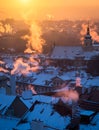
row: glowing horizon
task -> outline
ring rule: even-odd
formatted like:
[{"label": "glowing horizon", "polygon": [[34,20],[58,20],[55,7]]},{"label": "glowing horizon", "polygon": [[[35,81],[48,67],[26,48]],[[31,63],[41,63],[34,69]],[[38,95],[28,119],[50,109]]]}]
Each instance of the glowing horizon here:
[{"label": "glowing horizon", "polygon": [[65,19],[85,19],[89,18],[94,19],[98,19],[98,13],[97,13],[99,10],[99,1],[97,0],[79,0],[53,0],[55,1],[49,0],[13,0],[3,0],[5,1],[1,1],[0,8],[0,13],[1,19],[4,18],[10,17],[12,18],[21,19],[22,17],[22,12],[30,14],[31,16],[37,19],[43,20],[51,18],[52,19],[58,19],[56,20]]}]

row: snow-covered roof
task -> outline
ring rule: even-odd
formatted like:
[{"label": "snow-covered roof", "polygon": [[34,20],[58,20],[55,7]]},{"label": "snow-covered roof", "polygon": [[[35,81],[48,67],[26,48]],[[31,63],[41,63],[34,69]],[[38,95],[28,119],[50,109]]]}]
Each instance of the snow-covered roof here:
[{"label": "snow-covered roof", "polygon": [[20,130],[30,130],[31,128],[30,123],[24,123],[22,124],[18,124],[15,128],[15,129]]},{"label": "snow-covered roof", "polygon": [[70,122],[70,118],[71,117],[67,116],[64,117],[59,114],[59,113],[54,110],[52,105],[43,103],[39,103],[41,104],[36,104],[34,107],[33,111],[29,112],[26,117],[27,120],[30,121],[34,120],[39,121],[43,121],[44,125],[46,126],[50,126],[50,127],[62,130],[67,127],[67,124],[68,126]]},{"label": "snow-covered roof", "polygon": [[99,43],[94,43],[93,46],[99,47]]},{"label": "snow-covered roof", "polygon": [[81,109],[80,111],[80,115],[83,115],[90,116],[95,113],[94,111],[86,110]]},{"label": "snow-covered roof", "polygon": [[0,94],[0,110],[4,110],[2,112],[3,115],[5,113],[7,109],[12,103],[16,97],[17,96],[13,96],[9,95],[11,96],[8,95]]},{"label": "snow-covered roof", "polygon": [[[18,77],[17,82],[20,82],[30,84],[41,86],[45,86],[49,87],[47,86],[51,87],[52,85],[53,80],[56,76],[57,77],[63,80],[64,81],[70,80],[71,82],[72,84],[72,82],[76,83],[77,73],[77,71],[71,71],[63,72],[60,76],[58,69],[57,72],[53,72],[53,74],[44,72],[38,73],[40,74],[35,74],[35,76],[33,77],[29,77],[21,78],[23,77]],[[96,77],[89,78],[91,77],[89,76],[88,75],[85,71],[81,71],[79,72],[81,80],[81,85],[85,87],[98,86],[99,86],[99,78],[98,76]],[[46,84],[46,82],[47,81],[50,83]]]},{"label": "snow-covered roof", "polygon": [[60,78],[65,81],[68,80],[70,80],[70,76],[66,73],[63,74],[58,76]]},{"label": "snow-covered roof", "polygon": [[20,120],[16,118],[8,117],[0,117],[0,130],[11,130],[16,127],[16,126],[19,122]]},{"label": "snow-covered roof", "polygon": [[[76,55],[80,54],[80,52],[81,54],[83,50],[82,49],[80,46],[55,46],[55,47],[52,53],[51,58],[56,59],[60,58],[61,59],[74,59],[75,56]],[[75,54],[75,55],[74,55],[74,54]]]},{"label": "snow-covered roof", "polygon": [[45,81],[52,81],[50,80],[56,76],[56,74],[52,74],[40,73],[37,77],[37,79],[32,83],[36,85],[46,86]]},{"label": "snow-covered roof", "polygon": [[[25,130],[31,129],[31,124],[33,121],[38,122],[43,122],[44,128],[46,130],[56,130],[54,129],[62,130],[66,128],[70,123],[71,121],[71,117],[67,116],[69,115],[64,116],[60,115],[54,108],[52,103],[52,99],[55,100],[57,99],[58,102],[58,98],[54,98],[47,96],[40,95],[42,96],[36,95],[35,97],[34,95],[32,100],[24,100],[24,103],[28,105],[33,101],[32,106],[34,102],[34,108],[30,110],[30,111],[26,113],[25,117],[23,118],[21,118],[27,122],[21,124],[20,119],[11,117],[4,116],[0,117],[0,130],[12,129],[16,129],[20,130],[24,129]],[[78,130],[84,130],[91,129],[98,130],[99,128],[99,113],[95,114],[92,119],[88,125],[84,124],[80,124],[80,129]],[[90,116],[94,114],[95,113],[94,111],[84,110],[81,109],[80,111],[80,115],[85,115]],[[2,98],[3,99],[5,100],[1,101],[6,103],[8,101],[5,99],[9,99],[8,102],[8,103],[11,102],[11,97],[13,100],[13,96],[8,96],[6,95],[4,96],[0,94],[0,103]],[[41,101],[36,103],[35,102],[36,100]],[[20,97],[21,101],[23,101],[22,97],[21,99]],[[28,101],[28,103],[26,102]]]},{"label": "snow-covered roof", "polygon": [[99,87],[99,76],[95,77],[94,77],[90,79],[89,78],[85,84],[85,87],[90,87],[95,86]]},{"label": "snow-covered roof", "polygon": [[85,124],[80,124],[80,128],[78,129],[83,130],[98,130],[99,128],[99,113],[97,113],[94,117],[93,119],[92,117],[91,123],[87,125]]},{"label": "snow-covered roof", "polygon": [[[30,77],[26,76],[27,77],[21,76],[17,77],[17,80],[16,78],[17,82],[18,82],[30,84],[42,86],[46,86],[46,81],[51,81],[51,79],[55,77],[58,73],[58,71],[56,70],[54,71],[50,71],[44,72],[36,73],[32,76],[31,77],[29,76]],[[50,86],[50,85],[51,84],[47,85]]]},{"label": "snow-covered roof", "polygon": [[55,48],[54,48],[52,53],[51,56],[52,59],[68,59],[72,60],[78,57],[83,58],[86,60],[89,60],[91,57],[99,54],[99,52],[94,50],[92,51],[88,50],[90,51],[84,51],[82,47],[83,46],[55,46]]},{"label": "snow-covered roof", "polygon": [[35,95],[31,97],[33,98],[32,99],[26,100],[25,100],[22,98],[20,98],[23,103],[29,108],[30,108],[35,101],[37,101],[45,103],[50,103],[54,104],[58,102],[59,100],[59,98],[52,97],[48,96],[40,95]]}]

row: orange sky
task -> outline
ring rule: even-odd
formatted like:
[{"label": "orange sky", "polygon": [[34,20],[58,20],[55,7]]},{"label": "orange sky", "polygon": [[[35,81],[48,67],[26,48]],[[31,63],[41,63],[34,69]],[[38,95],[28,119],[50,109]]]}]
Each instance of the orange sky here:
[{"label": "orange sky", "polygon": [[9,17],[9,18],[13,17],[17,19],[18,19],[22,18],[24,14],[31,16],[29,17],[34,17],[34,18],[43,20],[46,19],[75,19],[85,19],[89,18],[96,19],[99,17],[98,15],[99,9],[99,0],[1,0],[0,3],[0,18],[5,18]]}]

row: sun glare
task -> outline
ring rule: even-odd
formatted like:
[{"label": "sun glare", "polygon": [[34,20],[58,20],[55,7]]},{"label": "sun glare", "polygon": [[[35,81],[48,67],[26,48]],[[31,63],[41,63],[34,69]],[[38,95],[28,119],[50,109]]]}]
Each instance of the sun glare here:
[{"label": "sun glare", "polygon": [[19,0],[24,4],[28,4],[30,1],[31,0]]}]

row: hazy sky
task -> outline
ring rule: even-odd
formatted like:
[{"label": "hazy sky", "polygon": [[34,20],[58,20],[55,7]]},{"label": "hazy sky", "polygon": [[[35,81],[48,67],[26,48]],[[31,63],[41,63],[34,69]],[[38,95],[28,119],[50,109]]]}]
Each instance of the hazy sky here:
[{"label": "hazy sky", "polygon": [[0,3],[0,18],[13,17],[19,19],[23,17],[23,15],[30,15],[32,17],[42,19],[68,19],[90,19],[88,18],[97,19],[99,18],[99,13],[98,15],[99,9],[99,0],[1,0]]}]

